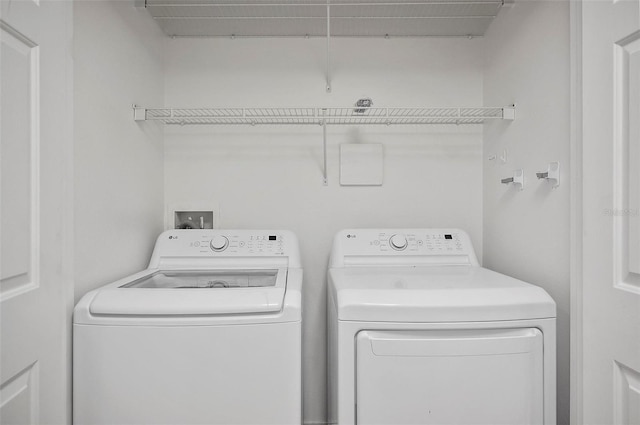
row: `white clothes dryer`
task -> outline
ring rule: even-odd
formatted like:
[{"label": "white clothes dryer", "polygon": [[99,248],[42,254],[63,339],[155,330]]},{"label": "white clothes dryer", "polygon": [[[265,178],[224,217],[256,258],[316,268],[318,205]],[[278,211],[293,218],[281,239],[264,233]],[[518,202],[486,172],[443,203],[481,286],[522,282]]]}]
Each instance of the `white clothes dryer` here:
[{"label": "white clothes dryer", "polygon": [[301,310],[302,274],[297,237],[289,231],[246,230],[171,230],[160,234],[147,269],[86,294],[78,303],[74,311],[73,412],[74,424],[208,424],[227,425],[300,424],[302,419],[301,376]]},{"label": "white clothes dryer", "polygon": [[556,304],[543,289],[479,266],[470,239],[465,232],[455,229],[354,229],[342,231],[335,236],[328,275],[328,381],[329,423],[344,425],[372,425],[483,424],[492,425],[541,424],[552,425],[556,423]]}]

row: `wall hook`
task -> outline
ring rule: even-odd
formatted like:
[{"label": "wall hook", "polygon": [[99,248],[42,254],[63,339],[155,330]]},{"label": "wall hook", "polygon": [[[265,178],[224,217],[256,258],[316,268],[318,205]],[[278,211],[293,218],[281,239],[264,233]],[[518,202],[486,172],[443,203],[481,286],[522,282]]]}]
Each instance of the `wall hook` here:
[{"label": "wall hook", "polygon": [[560,166],[559,162],[552,162],[548,164],[548,168],[546,172],[537,172],[536,175],[538,179],[544,179],[553,183],[553,187],[554,189],[558,187],[560,183]]},{"label": "wall hook", "polygon": [[504,184],[512,184],[518,188],[516,189],[520,190],[520,191],[524,189],[524,173],[523,169],[517,169],[519,170],[514,170],[513,177],[512,177],[501,179],[501,183]]}]

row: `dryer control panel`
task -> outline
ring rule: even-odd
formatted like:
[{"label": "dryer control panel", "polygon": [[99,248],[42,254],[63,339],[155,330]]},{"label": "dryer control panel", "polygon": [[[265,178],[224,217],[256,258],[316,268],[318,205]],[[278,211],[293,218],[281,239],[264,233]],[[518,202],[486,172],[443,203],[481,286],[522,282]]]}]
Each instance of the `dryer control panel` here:
[{"label": "dryer control panel", "polygon": [[291,231],[281,230],[220,230],[216,229],[192,230],[176,230],[165,231],[158,238],[151,261],[156,261],[160,258],[178,258],[182,257],[189,258],[197,257],[218,258],[253,258],[294,257],[299,264],[298,244],[296,236]]},{"label": "dryer control panel", "polygon": [[377,264],[391,265],[396,264],[408,265],[417,264],[477,264],[475,253],[469,237],[464,231],[457,229],[347,229],[338,233],[334,241],[331,260],[331,267],[364,264],[368,265]]}]

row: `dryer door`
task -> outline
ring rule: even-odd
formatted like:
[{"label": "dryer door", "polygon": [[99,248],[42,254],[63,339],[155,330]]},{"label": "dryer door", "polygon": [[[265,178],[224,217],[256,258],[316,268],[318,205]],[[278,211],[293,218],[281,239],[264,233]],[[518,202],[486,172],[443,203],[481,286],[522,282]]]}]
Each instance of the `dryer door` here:
[{"label": "dryer door", "polygon": [[362,331],[356,336],[356,377],[357,425],[471,424],[506,425],[543,424],[543,335],[537,328],[526,329],[478,330]]}]

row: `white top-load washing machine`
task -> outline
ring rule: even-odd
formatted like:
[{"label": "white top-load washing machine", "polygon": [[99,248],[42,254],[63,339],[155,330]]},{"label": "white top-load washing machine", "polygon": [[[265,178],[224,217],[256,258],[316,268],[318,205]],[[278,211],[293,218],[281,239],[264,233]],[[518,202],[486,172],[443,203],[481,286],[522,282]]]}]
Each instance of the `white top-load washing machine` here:
[{"label": "white top-load washing machine", "polygon": [[86,294],[77,305],[74,312],[73,407],[75,424],[182,424],[261,424],[301,424],[301,294],[302,274],[297,237],[287,230],[171,230],[159,235],[148,269]]},{"label": "white top-load washing machine", "polygon": [[328,290],[329,423],[368,425],[485,424],[489,425],[544,424],[551,425],[556,423],[556,355],[556,313],[554,300],[540,288],[489,270],[479,266],[470,240],[465,232],[454,229],[356,229],[341,231],[335,238],[330,263]]}]

